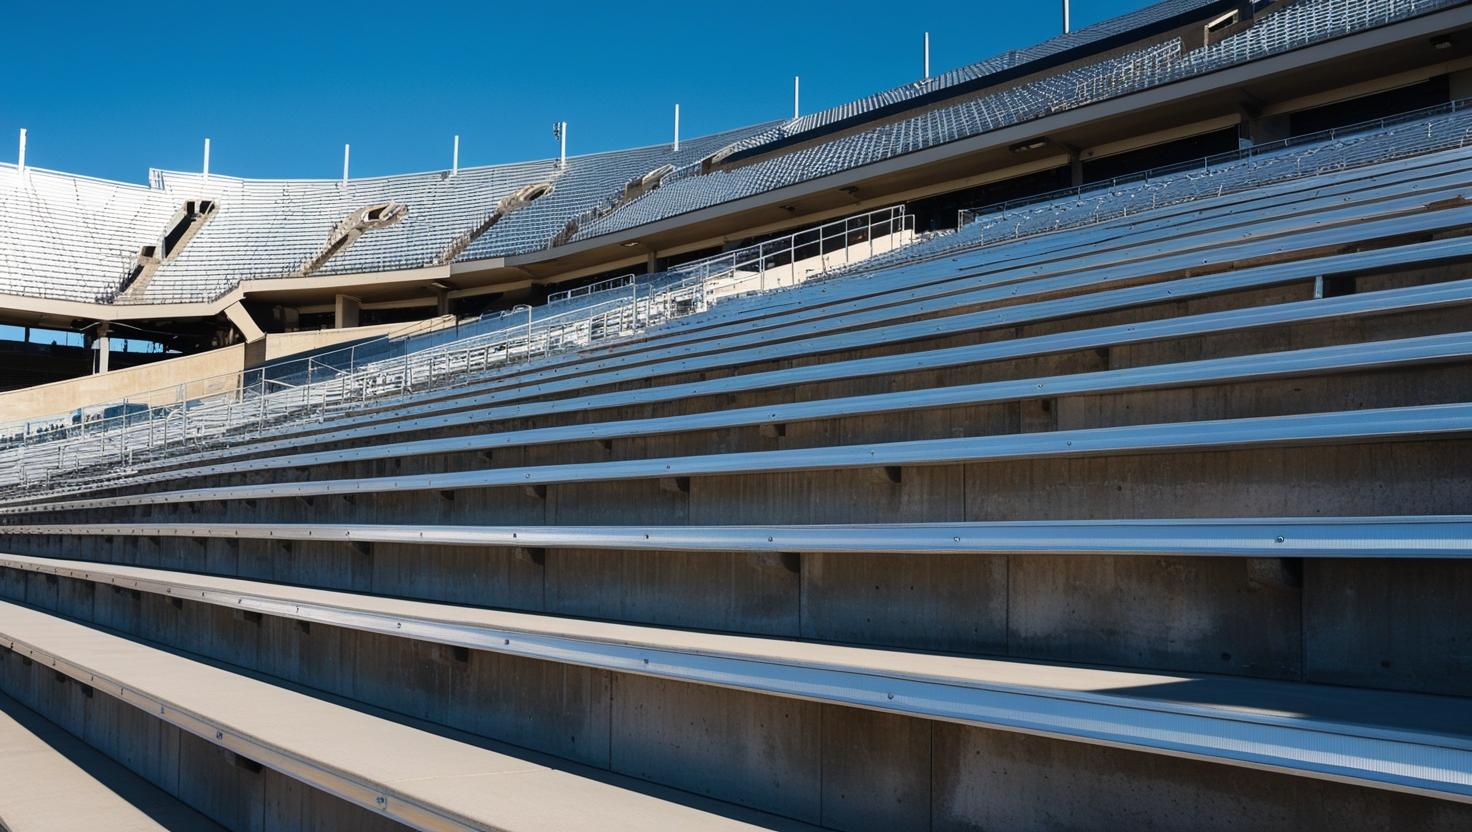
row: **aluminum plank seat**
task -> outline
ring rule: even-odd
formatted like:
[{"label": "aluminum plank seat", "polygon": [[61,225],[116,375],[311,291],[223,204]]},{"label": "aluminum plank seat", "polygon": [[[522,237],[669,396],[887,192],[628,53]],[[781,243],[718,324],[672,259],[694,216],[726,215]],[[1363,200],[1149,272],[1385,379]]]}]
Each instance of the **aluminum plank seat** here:
[{"label": "aluminum plank seat", "polygon": [[8,696],[0,695],[0,777],[5,785],[0,791],[0,824],[10,832],[54,832],[58,830],[104,829],[119,832],[219,832],[222,828],[116,762]]},{"label": "aluminum plank seat", "polygon": [[[1284,258],[1292,244],[1304,255],[1339,246],[1361,246],[1378,239],[1436,233],[1467,226],[1472,210],[1456,208],[1378,219],[1356,214],[1357,222],[1297,233],[1289,246],[1249,243],[1211,248],[1207,254],[1187,253],[1154,261],[1090,270],[1081,275],[1071,270],[1051,276],[1021,275],[1018,286],[989,274],[974,279],[976,286],[958,285],[903,290],[880,304],[867,297],[851,305],[804,310],[795,322],[772,318],[755,325],[747,321],[704,332],[696,342],[641,343],[612,354],[580,356],[568,366],[541,370],[530,368],[501,371],[508,377],[499,381],[473,382],[456,391],[430,391],[405,397],[407,401],[391,398],[373,406],[401,408],[411,401],[453,397],[463,398],[485,390],[511,386],[525,386],[622,366],[639,373],[638,365],[699,356],[729,363],[744,357],[740,348],[766,342],[769,350],[811,355],[824,350],[820,337],[842,338],[848,329],[883,335],[882,325],[939,314],[948,316],[935,323],[955,324],[965,319],[957,310],[1059,294],[1070,295],[1127,285],[1147,278],[1231,266],[1238,258]],[[1341,267],[1340,262],[1325,256],[1322,266],[1329,274]],[[1310,261],[1278,264],[1285,276]],[[914,320],[909,338],[924,335],[924,323]]]},{"label": "aluminum plank seat", "polygon": [[970,437],[613,461],[598,463],[513,467],[415,475],[273,483],[178,490],[2,507],[0,516],[218,501],[255,500],[504,487],[831,470],[896,469],[906,466],[952,465],[1008,460],[1242,449],[1246,448],[1427,440],[1439,437],[1460,437],[1472,432],[1472,403],[1141,425],[1028,434]]},{"label": "aluminum plank seat", "polygon": [[[727,319],[734,314],[745,319],[766,324],[768,318],[779,318],[797,305],[805,311],[821,307],[851,294],[854,288],[864,289],[860,294],[872,295],[879,289],[866,274],[866,280],[845,280],[814,289],[805,285],[788,290],[729,300],[701,315],[673,320],[648,333],[642,341],[705,328]],[[1189,247],[1207,248],[1214,242],[1227,241],[1236,242],[1268,233],[1284,225],[1284,218],[1258,214],[1243,207],[1246,216],[1238,216],[1231,202],[1210,212],[1197,211],[1181,216],[1176,224],[1163,224],[1159,216],[1142,225],[1173,237],[1187,239]],[[1465,155],[1459,154],[1450,161],[1444,160],[1433,166],[1428,159],[1426,168],[1397,169],[1389,176],[1400,180],[1397,188],[1380,190],[1381,198],[1392,196],[1403,198],[1430,185],[1419,181],[1415,173],[1427,174],[1436,169],[1444,176],[1452,169],[1467,166]],[[1092,240],[1079,238],[1078,234],[1059,235],[1074,242],[1066,247],[1086,256],[1080,268],[1108,262],[1098,250],[1101,242],[1110,241],[1113,248],[1119,248],[1118,229],[1122,227],[1136,228],[1141,223],[1131,222],[1111,224],[1112,231],[1093,241],[1093,249],[1080,248]],[[909,290],[946,277],[907,274],[897,283],[892,274],[885,277],[884,283]],[[1024,254],[1024,260],[1032,265],[1048,261],[1047,252],[1034,243],[1026,247],[1003,247]],[[1203,223],[1203,213],[1212,213],[1215,224],[1201,227],[1211,234],[1186,235],[1189,223],[1184,228],[1179,224],[1189,218],[1194,223]],[[1325,199],[1324,188],[1313,188],[1314,202],[1330,208],[1343,208],[1342,201]],[[1240,234],[1232,235],[1218,225],[1241,228]],[[1121,255],[1116,251],[1109,251],[1113,261],[1118,261]],[[1355,194],[1367,199],[1373,196],[1373,192]],[[537,363],[566,362],[555,358]],[[1363,180],[1352,180],[1359,185],[1366,185]],[[1102,236],[1090,231],[1089,238]],[[602,352],[596,347],[588,352]]]},{"label": "aluminum plank seat", "polygon": [[60,524],[0,526],[0,540],[8,535],[125,536],[412,544],[430,546],[605,549],[638,551],[960,555],[964,554],[1253,557],[1294,558],[1472,558],[1472,518],[1460,516],[1392,516],[1386,517],[1048,521],[892,524],[741,526],[517,526],[341,524],[328,522],[301,524],[192,523]]},{"label": "aluminum plank seat", "polygon": [[0,569],[69,578],[279,618],[530,659],[865,709],[1272,770],[1472,803],[1472,719],[1462,699],[1287,682],[943,656],[665,629],[450,606],[118,565],[85,564],[53,559],[0,554]]},{"label": "aluminum plank seat", "polygon": [[[740,334],[613,357],[592,356],[565,369],[523,372],[499,381],[471,383],[457,390],[418,395],[407,401],[387,400],[375,406],[403,417],[515,397],[545,396],[590,386],[788,358],[806,358],[857,347],[895,344],[970,331],[1109,309],[1121,309],[1200,295],[1296,282],[1356,270],[1393,267],[1398,263],[1382,250],[1246,268],[1232,274],[1236,282],[1223,275],[1148,283],[1110,294],[1100,291],[1017,304],[1030,296],[1117,288],[1151,274],[1152,270],[1093,273],[1087,282],[1071,275],[1040,279],[1018,287],[1000,286],[849,314],[813,322],[801,322],[773,328],[746,326]],[[1471,215],[1452,211],[1385,222],[1383,233],[1401,235],[1464,226]],[[1410,264],[1431,256],[1444,260],[1464,255],[1461,240],[1443,240],[1399,249]],[[1356,229],[1341,229],[1315,237],[1313,246],[1361,244],[1375,238],[1379,225],[1367,222]],[[329,426],[379,418],[374,412],[325,422]]]},{"label": "aluminum plank seat", "polygon": [[[159,467],[208,458],[223,458],[299,447],[304,440],[319,443],[350,437],[353,425],[378,425],[372,435],[395,429],[395,422],[418,429],[433,423],[432,413],[452,414],[473,407],[574,393],[594,387],[801,356],[813,352],[832,352],[888,343],[899,344],[919,339],[1173,301],[1257,287],[1271,287],[1340,273],[1351,274],[1367,270],[1435,266],[1472,255],[1472,244],[1463,239],[1451,239],[1367,252],[1337,255],[1299,263],[1276,264],[1219,275],[1191,278],[1026,304],[764,346],[754,346],[693,358],[681,358],[625,369],[615,369],[556,381],[504,384],[488,392],[465,391],[466,395],[450,400],[325,421],[308,430],[303,426],[283,431],[292,438],[271,439],[150,463],[144,467]],[[973,360],[980,361],[1077,349],[1141,342],[1151,337],[1167,337],[1168,322],[1145,322],[1091,330],[1096,340],[1088,345],[1085,334],[1042,336],[976,349]],[[816,364],[803,368],[758,374],[764,379],[794,383],[820,377],[826,365]],[[516,416],[567,406],[554,401],[500,412]],[[722,381],[668,388],[682,397],[694,390],[717,391]],[[1282,315],[1299,314],[1306,320],[1317,317],[1305,303],[1283,305]],[[1388,305],[1409,295],[1388,292],[1366,294],[1370,307],[1382,300]],[[1271,308],[1241,313],[1235,319],[1270,321],[1277,313]],[[895,356],[885,373],[902,364],[921,368],[916,357]],[[1322,311],[1358,314],[1354,306],[1337,306],[1325,299]],[[1233,313],[1200,316],[1194,322],[1207,327]],[[658,386],[642,394],[649,401],[661,395]],[[727,384],[758,386],[738,378],[725,380]],[[451,424],[459,417],[449,416],[437,424]],[[940,352],[918,355],[943,360]],[[1182,328],[1174,337],[1190,334]],[[981,356],[989,349],[994,358]]]},{"label": "aluminum plank seat", "polygon": [[[1212,384],[1235,384],[1305,376],[1376,371],[1472,360],[1472,333],[1459,333],[1304,349],[1037,378],[1031,378],[712,411],[664,417],[600,422],[404,442],[380,442],[347,449],[289,454],[187,468],[114,480],[110,486],[137,486],[173,480],[371,460],[416,457],[548,444],[620,439],[753,426],[787,427],[788,423],[1087,394],[1108,394]],[[474,410],[471,419],[459,413],[453,423],[468,424],[496,417]],[[645,404],[655,396],[628,397]],[[671,392],[661,391],[659,399],[670,400]],[[584,400],[574,399],[563,407],[575,406]]]},{"label": "aluminum plank seat", "polygon": [[185,732],[364,809],[360,819],[392,821],[416,829],[525,830],[594,828],[640,830],[659,828],[722,829],[766,828],[708,811],[421,730],[14,604],[0,602],[0,643],[10,650],[9,663],[25,659],[74,680]]},{"label": "aluminum plank seat", "polygon": [[[1410,200],[1410,202],[1405,202],[1410,197],[1404,197],[1400,200],[1410,206],[1420,206],[1420,204],[1414,200]],[[152,436],[152,430],[150,430],[150,436]]]}]

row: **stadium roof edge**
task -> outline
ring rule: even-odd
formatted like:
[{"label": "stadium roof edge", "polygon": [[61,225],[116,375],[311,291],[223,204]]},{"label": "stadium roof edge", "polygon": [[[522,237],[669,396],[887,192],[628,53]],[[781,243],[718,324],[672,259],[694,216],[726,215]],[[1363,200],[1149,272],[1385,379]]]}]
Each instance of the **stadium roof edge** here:
[{"label": "stadium roof edge", "polygon": [[[528,266],[624,245],[628,241],[646,241],[661,252],[678,243],[662,241],[698,225],[718,222],[736,228],[749,228],[753,221],[740,215],[764,210],[776,224],[781,205],[859,185],[902,176],[909,171],[923,168],[943,174],[939,166],[984,153],[1010,158],[1009,147],[1023,140],[1120,120],[1121,116],[1153,110],[1162,111],[1170,105],[1207,96],[1240,99],[1242,86],[1270,76],[1284,77],[1315,65],[1326,66],[1337,59],[1367,51],[1421,43],[1430,35],[1472,25],[1472,5],[1461,5],[1359,32],[1072,109],[788,185],[551,248],[507,258],[506,264]],[[457,275],[483,267],[477,260],[456,263]],[[861,210],[871,202],[848,199],[842,204],[846,210]],[[727,232],[688,234],[689,240],[718,238]],[[811,212],[802,211],[788,225],[808,220]],[[898,196],[888,191],[878,202],[893,202]]]},{"label": "stadium roof edge", "polygon": [[763,156],[851,129],[857,126],[972,95],[1014,80],[1108,52],[1184,26],[1195,20],[1209,18],[1243,5],[1241,0],[1217,0],[1209,4],[1070,48],[1021,64],[875,108],[732,153],[721,160],[725,165]]}]

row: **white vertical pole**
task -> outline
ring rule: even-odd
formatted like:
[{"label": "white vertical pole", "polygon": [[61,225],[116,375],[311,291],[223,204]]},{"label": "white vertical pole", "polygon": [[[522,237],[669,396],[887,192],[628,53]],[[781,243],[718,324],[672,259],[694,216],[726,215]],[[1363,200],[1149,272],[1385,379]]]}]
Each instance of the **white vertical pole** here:
[{"label": "white vertical pole", "polygon": [[925,31],[923,42],[923,53],[924,79],[929,81],[930,75],[930,33]]},{"label": "white vertical pole", "polygon": [[207,182],[209,178],[210,166],[211,141],[209,137],[204,138],[203,153],[203,163],[202,176],[203,180]]},{"label": "white vertical pole", "polygon": [[27,140],[27,129],[21,128],[19,132],[18,169],[18,176],[23,177],[25,173]]},{"label": "white vertical pole", "polygon": [[458,166],[460,139],[459,135],[455,135],[453,139],[452,154],[452,164],[451,175],[454,176],[458,174]]},{"label": "white vertical pole", "polygon": [[680,149],[680,106],[677,102],[674,106],[674,132],[673,151],[677,153]]},{"label": "white vertical pole", "polygon": [[344,147],[343,168],[342,177],[342,185],[345,186],[348,184],[349,174],[350,144],[345,144]]},{"label": "white vertical pole", "polygon": [[566,154],[568,125],[565,121],[560,123],[561,127],[560,132],[560,144],[559,167],[565,169],[566,161]]},{"label": "white vertical pole", "polygon": [[800,116],[800,76],[794,76],[793,99],[793,114],[792,118],[795,120]]},{"label": "white vertical pole", "polygon": [[1070,4],[1069,0],[1062,0],[1063,32],[1066,34],[1070,32]]}]

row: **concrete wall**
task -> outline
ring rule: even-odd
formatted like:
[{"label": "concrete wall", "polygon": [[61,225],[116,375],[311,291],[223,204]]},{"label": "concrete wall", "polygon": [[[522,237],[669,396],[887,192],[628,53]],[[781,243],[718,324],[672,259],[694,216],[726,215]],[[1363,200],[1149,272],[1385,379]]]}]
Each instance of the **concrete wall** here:
[{"label": "concrete wall", "polygon": [[158,404],[176,400],[178,385],[188,383],[191,396],[222,392],[234,387],[235,379],[229,375],[228,384],[215,383],[219,378],[242,370],[245,345],[234,345],[194,355],[182,356],[139,366],[12,391],[0,394],[0,421],[12,421],[64,414],[83,406],[127,400],[148,404]]},{"label": "concrete wall", "polygon": [[233,374],[251,365],[331,345],[422,326],[426,332],[455,321],[448,316],[429,323],[396,323],[344,329],[316,330],[270,334],[256,342],[235,345],[128,368],[0,393],[0,423],[68,414],[79,407],[124,401],[154,405],[177,401],[181,388],[189,398],[218,394],[234,389],[238,381]]}]

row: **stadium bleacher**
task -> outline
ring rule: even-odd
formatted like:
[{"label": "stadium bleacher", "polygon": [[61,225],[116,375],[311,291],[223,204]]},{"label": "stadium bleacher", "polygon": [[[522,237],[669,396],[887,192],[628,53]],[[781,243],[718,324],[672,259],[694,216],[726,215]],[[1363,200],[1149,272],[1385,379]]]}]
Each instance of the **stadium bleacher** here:
[{"label": "stadium bleacher", "polygon": [[[917,237],[903,206],[836,222],[842,246],[869,245],[868,257],[798,278],[795,234],[660,270],[607,278],[531,306],[247,374],[223,394],[18,436],[0,447],[0,711],[27,708],[139,779],[153,813],[236,829],[1395,829],[1462,830],[1472,825],[1472,513],[1472,148],[1465,101],[1206,158],[1191,164],[965,211],[957,230]],[[251,277],[279,277],[319,254],[323,231],[366,204],[401,203],[410,213],[327,259],[326,270],[382,270],[439,256],[490,257],[735,198],[734,178],[771,189],[871,141],[878,154],[917,148],[892,123],[726,170],[699,167],[715,152],[819,134],[846,121],[1220,4],[1180,0],[798,122],[693,141],[659,187],[622,203],[623,184],[671,162],[668,148],[543,164],[339,183],[270,183],[161,174],[147,190],[163,223],[181,200],[216,196],[222,207],[146,286],[144,298],[193,298]],[[1162,83],[1447,6],[1430,0],[1301,1],[1260,7],[1241,27],[1197,48],[1136,42],[1022,85],[1097,98],[1091,77]],[[0,720],[0,744],[27,748],[88,800],[34,816],[52,824],[104,809],[121,775],[81,776],[24,730]],[[497,203],[544,178],[553,191],[486,224]],[[0,823],[28,816],[0,795]]]}]

